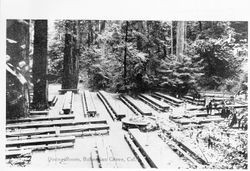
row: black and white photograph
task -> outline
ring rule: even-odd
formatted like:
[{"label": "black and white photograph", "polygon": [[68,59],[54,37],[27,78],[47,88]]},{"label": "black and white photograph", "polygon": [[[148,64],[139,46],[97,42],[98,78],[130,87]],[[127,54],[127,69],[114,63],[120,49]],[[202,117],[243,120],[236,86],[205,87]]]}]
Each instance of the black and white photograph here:
[{"label": "black and white photograph", "polygon": [[6,140],[4,146],[4,164],[6,168],[81,168],[87,169],[94,168],[152,169],[248,169],[248,25],[248,18],[216,20],[192,19],[147,19],[123,19],[72,17],[59,18],[55,17],[21,17],[4,18],[6,36],[1,37],[6,44],[3,61],[4,74],[6,87],[5,91],[6,101],[4,105],[6,109],[3,134]]}]

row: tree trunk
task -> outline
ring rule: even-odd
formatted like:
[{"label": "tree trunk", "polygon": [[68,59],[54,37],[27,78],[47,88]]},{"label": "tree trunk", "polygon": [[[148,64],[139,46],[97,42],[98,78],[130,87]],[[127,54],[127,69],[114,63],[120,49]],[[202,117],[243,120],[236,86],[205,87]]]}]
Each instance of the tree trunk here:
[{"label": "tree trunk", "polygon": [[79,64],[80,48],[80,34],[79,21],[76,21],[75,28],[74,27],[74,32],[76,36],[75,36],[76,38],[74,42],[75,44],[73,56],[73,67],[74,65],[73,69],[74,81],[73,88],[77,89],[78,85],[79,77]]},{"label": "tree trunk", "polygon": [[184,52],[184,48],[185,38],[184,40],[185,34],[185,22],[183,21],[178,21],[177,24],[177,36],[176,34],[177,38],[176,47],[176,52],[177,60],[180,62],[182,62],[182,56]]},{"label": "tree trunk", "polygon": [[[78,84],[79,66],[79,21],[76,21],[76,23],[73,23],[69,21],[66,21],[65,29],[66,27],[65,42],[64,54],[63,69],[62,88],[63,89],[77,89]],[[73,34],[77,35],[75,39]],[[73,29],[72,27],[73,24]]]},{"label": "tree trunk", "polygon": [[202,23],[203,22],[199,21],[199,27],[201,33],[202,31]]},{"label": "tree trunk", "polygon": [[104,20],[102,22],[101,20],[100,30],[100,34],[105,28],[106,21]]},{"label": "tree trunk", "polygon": [[124,85],[126,85],[126,81],[127,69],[126,56],[127,58],[127,43],[128,31],[128,27],[129,23],[130,22],[126,21],[126,25],[125,36],[125,41],[124,56]]},{"label": "tree trunk", "polygon": [[47,24],[47,20],[35,20],[34,35],[34,44],[33,65],[33,76],[34,92],[33,103],[35,108],[39,110],[43,110],[47,108],[48,106],[48,84],[46,79],[47,71],[47,29],[48,31]]},{"label": "tree trunk", "polygon": [[[140,36],[137,36],[136,40],[137,39],[136,43],[137,41],[137,49],[140,51],[142,51],[142,40]],[[137,31],[141,33],[143,32],[143,21],[137,21],[138,29]]]},{"label": "tree trunk", "polygon": [[171,20],[171,55],[173,55],[173,49],[174,51],[173,44],[173,22]]}]

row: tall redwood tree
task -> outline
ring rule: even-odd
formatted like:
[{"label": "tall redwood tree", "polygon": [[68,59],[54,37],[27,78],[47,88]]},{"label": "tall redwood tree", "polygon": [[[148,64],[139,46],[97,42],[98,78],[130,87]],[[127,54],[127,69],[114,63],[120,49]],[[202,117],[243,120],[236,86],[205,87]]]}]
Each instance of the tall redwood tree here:
[{"label": "tall redwood tree", "polygon": [[47,72],[47,65],[48,61],[47,57],[48,47],[47,49],[48,42],[47,44],[48,30],[48,26],[47,20],[35,20],[34,31],[34,44],[33,65],[33,76],[34,92],[33,103],[35,108],[39,110],[43,110],[47,108],[48,106],[48,82],[46,78]]}]

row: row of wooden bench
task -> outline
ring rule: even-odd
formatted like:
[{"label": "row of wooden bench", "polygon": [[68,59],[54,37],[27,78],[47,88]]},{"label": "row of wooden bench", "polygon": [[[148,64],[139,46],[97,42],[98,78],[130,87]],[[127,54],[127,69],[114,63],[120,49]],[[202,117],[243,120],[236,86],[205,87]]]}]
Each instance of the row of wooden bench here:
[{"label": "row of wooden bench", "polygon": [[5,156],[7,157],[5,158],[21,157],[25,155],[31,155],[32,151],[43,150],[52,149],[65,148],[72,147],[74,146],[75,138],[74,136],[67,136],[63,137],[49,137],[37,138],[21,140],[12,140],[6,141]]},{"label": "row of wooden bench", "polygon": [[7,130],[6,135],[7,139],[6,144],[6,158],[19,156],[24,154],[25,150],[32,150],[30,151],[38,150],[42,150],[59,148],[72,147],[74,146],[75,136],[105,135],[109,133],[109,127],[106,120],[101,120],[91,119],[93,120],[88,120],[80,122],[73,122],[70,120],[58,120],[42,121],[24,122],[22,123],[18,122],[13,124],[7,124]]}]

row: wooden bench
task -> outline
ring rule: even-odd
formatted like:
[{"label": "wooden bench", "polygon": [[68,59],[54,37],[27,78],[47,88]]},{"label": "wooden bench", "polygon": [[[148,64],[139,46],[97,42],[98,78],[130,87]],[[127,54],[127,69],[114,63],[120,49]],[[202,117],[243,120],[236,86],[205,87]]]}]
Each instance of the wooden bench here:
[{"label": "wooden bench", "polygon": [[60,121],[49,121],[35,122],[31,123],[13,124],[8,124],[6,125],[6,129],[18,129],[35,128],[54,127],[71,126],[77,125],[92,124],[107,123],[107,121],[105,120],[90,120],[74,122],[70,121],[58,120]]},{"label": "wooden bench", "polygon": [[122,96],[124,100],[125,100],[137,110],[141,115],[145,115],[150,116],[152,115],[152,109],[144,103],[141,101],[137,99],[135,99],[127,95],[124,95]]},{"label": "wooden bench", "polygon": [[103,96],[99,93],[97,95],[104,105],[109,114],[114,121],[117,120],[115,113],[114,114],[113,110]]},{"label": "wooden bench", "polygon": [[41,144],[24,146],[16,147],[7,147],[6,149],[9,151],[21,149],[19,150],[30,150],[34,151],[47,150],[55,149],[64,148],[70,148],[74,146],[74,142],[61,142],[57,144]]},{"label": "wooden bench", "polygon": [[186,118],[170,119],[177,123],[184,125],[189,124],[204,124],[212,122],[220,122],[225,120],[225,119],[218,116],[219,117],[200,117]]},{"label": "wooden bench", "polygon": [[185,96],[182,98],[183,100],[195,105],[204,105],[205,99],[201,98],[200,99],[196,98],[194,98],[191,96],[187,96],[189,95]]},{"label": "wooden bench", "polygon": [[65,127],[60,129],[60,134],[72,132],[83,132],[92,131],[105,130],[109,130],[109,126],[106,124],[91,124],[89,125],[82,126],[70,127]]},{"label": "wooden bench", "polygon": [[183,102],[183,101],[174,97],[170,96],[169,95],[158,92],[156,92],[151,95],[155,97],[157,97],[155,98],[162,99],[163,97],[164,101],[165,101],[170,103],[175,106],[180,106]]},{"label": "wooden bench", "polygon": [[64,114],[70,114],[72,111],[73,95],[73,92],[71,91],[67,91],[69,92],[66,92],[64,96],[64,100],[62,109]]},{"label": "wooden bench", "polygon": [[58,91],[60,92],[58,93],[63,94],[67,92],[70,91],[74,93],[78,93],[79,91],[79,89],[62,89]]},{"label": "wooden bench", "polygon": [[[240,108],[248,108],[248,105],[225,105],[225,107],[237,109]],[[192,108],[187,108],[188,111],[199,110],[204,111],[202,110],[207,110],[207,108],[205,107],[194,107]],[[216,107],[212,107],[213,110],[219,110],[223,108],[224,107],[220,106],[218,107],[214,108]]]},{"label": "wooden bench", "polygon": [[39,138],[44,138],[60,136],[69,136],[73,135],[76,136],[89,135],[90,133],[94,135],[95,134],[103,134],[101,135],[108,134],[109,132],[109,125],[108,127],[107,123],[100,123],[98,124],[92,124],[82,125],[70,126],[59,128],[40,129],[38,130],[28,130],[11,132],[7,132],[6,136],[7,138],[7,140],[21,140]]},{"label": "wooden bench", "polygon": [[7,139],[9,137],[16,137],[27,136],[29,137],[33,135],[37,135],[50,134],[54,134],[56,133],[55,129],[51,129],[47,130],[40,130],[24,131],[19,131],[11,132],[7,132],[6,135]]},{"label": "wooden bench", "polygon": [[44,115],[48,115],[49,113],[49,111],[45,110],[43,111],[29,111],[29,115],[32,116],[36,116],[39,115],[37,116]]},{"label": "wooden bench", "polygon": [[87,114],[89,116],[95,116],[97,113],[96,108],[94,104],[93,99],[90,92],[87,90],[85,90],[84,93],[84,97]]},{"label": "wooden bench", "polygon": [[112,113],[113,113],[114,116],[115,114],[116,119],[119,120],[120,120],[126,116],[127,111],[125,107],[127,107],[119,100],[121,99],[116,99],[110,94],[103,91],[99,91],[99,96],[101,96],[104,100],[105,101],[104,105],[108,105],[111,110],[112,111],[107,110]]},{"label": "wooden bench", "polygon": [[28,149],[21,149],[15,148],[17,149],[10,149],[5,151],[5,154],[6,158],[10,158],[24,156],[24,155],[27,156],[27,155],[31,157],[32,150]]},{"label": "wooden bench", "polygon": [[36,145],[47,144],[54,144],[66,142],[75,142],[75,137],[73,136],[69,136],[67,137],[56,137],[42,138],[32,139],[22,140],[6,141],[6,145],[7,149],[9,147],[19,147],[32,145],[32,146]]},{"label": "wooden bench", "polygon": [[165,111],[169,109],[171,107],[166,103],[164,102],[154,98],[151,96],[147,94],[140,94],[139,97],[140,99],[150,105],[154,108],[161,111]]},{"label": "wooden bench", "polygon": [[[149,135],[146,135],[149,133],[143,133],[141,132],[137,129],[129,129],[128,132],[130,136],[145,158],[146,160],[152,168],[165,168],[163,169],[172,168],[170,169],[179,168],[188,168],[188,165],[167,145],[158,137],[158,135],[153,133]],[[147,136],[149,136],[152,141],[151,142],[147,142]]]},{"label": "wooden bench", "polygon": [[62,120],[71,120],[72,118],[72,121],[75,117],[76,116],[66,115],[65,116],[61,116],[49,117],[43,117],[29,118],[25,118],[12,120],[12,119],[6,121],[7,124],[16,123],[23,123],[27,122],[42,121],[47,121]]},{"label": "wooden bench", "polygon": [[140,164],[143,168],[151,168],[151,167],[147,161],[138,148],[127,133],[125,133],[124,136],[125,141],[127,142],[134,155],[135,155]]}]

